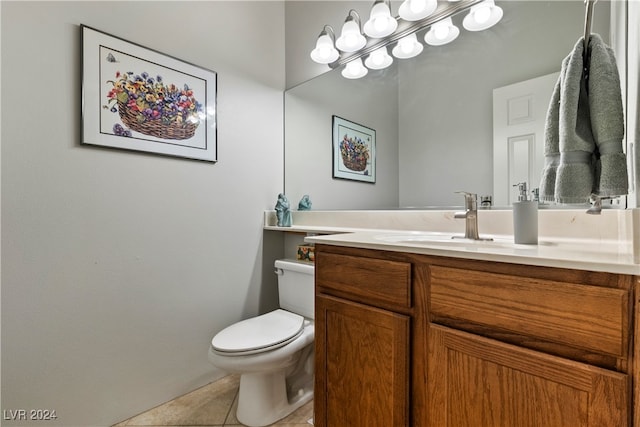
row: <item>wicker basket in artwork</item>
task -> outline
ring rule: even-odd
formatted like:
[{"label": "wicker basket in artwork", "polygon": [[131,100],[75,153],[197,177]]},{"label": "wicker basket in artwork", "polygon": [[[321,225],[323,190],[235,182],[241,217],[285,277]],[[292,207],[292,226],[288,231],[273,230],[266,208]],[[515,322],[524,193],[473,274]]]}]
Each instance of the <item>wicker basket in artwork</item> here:
[{"label": "wicker basket in artwork", "polygon": [[367,144],[359,138],[355,137],[349,137],[348,135],[344,135],[339,147],[344,166],[350,170],[357,172],[365,171],[367,165],[367,161],[369,158],[369,149]]},{"label": "wicker basket in artwork", "polygon": [[363,156],[360,156],[353,158],[342,152],[342,157],[343,163],[348,169],[359,172],[365,170],[367,162],[367,158]]},{"label": "wicker basket in artwork", "polygon": [[187,139],[193,137],[199,123],[185,122],[179,123],[175,121],[168,123],[163,123],[161,117],[154,119],[145,118],[139,121],[139,113],[130,109],[125,102],[118,100],[118,112],[123,123],[130,129],[146,135],[164,139],[179,140]]}]

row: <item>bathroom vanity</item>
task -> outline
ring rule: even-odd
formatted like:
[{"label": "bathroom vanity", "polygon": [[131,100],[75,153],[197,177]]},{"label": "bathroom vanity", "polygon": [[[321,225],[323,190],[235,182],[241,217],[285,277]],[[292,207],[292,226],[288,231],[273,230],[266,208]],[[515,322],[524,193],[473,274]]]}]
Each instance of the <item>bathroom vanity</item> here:
[{"label": "bathroom vanity", "polygon": [[498,246],[487,251],[472,245],[449,246],[382,237],[394,235],[377,231],[307,237],[316,247],[316,348],[315,427],[480,426],[558,427],[567,426],[640,426],[640,346],[636,345],[640,328],[640,276],[637,263],[623,250],[611,251],[598,245],[592,249],[563,251],[562,247],[507,248]]}]

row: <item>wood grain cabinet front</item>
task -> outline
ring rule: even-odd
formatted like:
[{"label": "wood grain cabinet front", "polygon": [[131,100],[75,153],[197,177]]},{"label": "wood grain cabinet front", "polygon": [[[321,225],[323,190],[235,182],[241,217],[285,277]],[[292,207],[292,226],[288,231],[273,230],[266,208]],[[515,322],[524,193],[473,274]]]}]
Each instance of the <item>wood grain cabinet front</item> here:
[{"label": "wood grain cabinet front", "polygon": [[314,426],[373,427],[400,427],[409,426],[409,396],[410,312],[412,304],[411,283],[411,263],[376,258],[326,252],[322,251],[316,255],[316,298],[315,302],[316,354],[316,384],[314,400]]},{"label": "wood grain cabinet front", "polygon": [[338,298],[319,295],[316,299],[316,334],[323,337],[316,347],[316,361],[315,426],[387,427],[392,426],[408,426],[409,397],[408,393],[409,331],[409,317],[403,315]]},{"label": "wood grain cabinet front", "polygon": [[325,427],[640,427],[640,346],[637,342],[640,325],[640,278],[628,275],[461,259],[316,244],[316,380],[314,413],[316,426]]},{"label": "wood grain cabinet front", "polygon": [[429,426],[465,427],[492,427],[503,426],[536,427],[607,427],[628,426],[630,421],[629,401],[630,377],[624,374],[518,347],[433,324],[429,333]]}]

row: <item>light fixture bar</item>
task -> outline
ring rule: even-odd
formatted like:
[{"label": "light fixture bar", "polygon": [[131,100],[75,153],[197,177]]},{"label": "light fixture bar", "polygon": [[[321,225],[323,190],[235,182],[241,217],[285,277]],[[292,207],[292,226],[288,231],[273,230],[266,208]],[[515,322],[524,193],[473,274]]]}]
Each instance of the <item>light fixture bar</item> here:
[{"label": "light fixture bar", "polygon": [[330,68],[335,69],[357,58],[361,58],[378,49],[389,45],[396,42],[407,35],[415,33],[443,19],[447,18],[471,8],[473,6],[480,3],[485,0],[459,0],[461,1],[449,2],[439,4],[436,10],[430,16],[418,21],[406,21],[397,17],[398,27],[391,35],[378,39],[369,39],[363,48],[355,52],[341,54],[337,60],[329,64]]}]

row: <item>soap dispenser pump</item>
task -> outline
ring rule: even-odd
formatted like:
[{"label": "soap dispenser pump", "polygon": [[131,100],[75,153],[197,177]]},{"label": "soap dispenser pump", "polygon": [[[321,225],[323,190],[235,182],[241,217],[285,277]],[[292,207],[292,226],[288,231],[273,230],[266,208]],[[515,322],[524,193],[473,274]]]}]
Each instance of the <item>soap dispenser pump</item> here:
[{"label": "soap dispenser pump", "polygon": [[513,203],[514,244],[538,244],[538,202],[535,200],[529,200],[527,196],[527,184],[523,182],[513,185],[518,187],[519,192],[518,201]]}]

